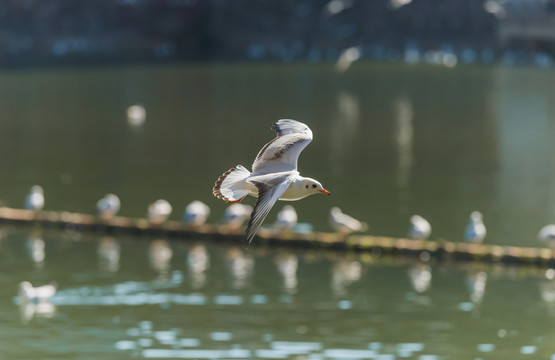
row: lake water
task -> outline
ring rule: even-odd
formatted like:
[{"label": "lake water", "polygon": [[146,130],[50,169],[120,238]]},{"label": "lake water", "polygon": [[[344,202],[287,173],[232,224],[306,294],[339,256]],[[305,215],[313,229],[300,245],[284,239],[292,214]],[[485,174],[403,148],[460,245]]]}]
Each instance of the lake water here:
[{"label": "lake water", "polygon": [[[536,238],[539,227],[555,221],[555,73],[545,70],[505,68],[447,68],[381,64],[355,64],[346,73],[338,74],[331,65],[234,65],[224,66],[178,65],[162,67],[130,67],[19,71],[0,73],[0,149],[5,156],[0,157],[0,199],[9,206],[20,207],[27,190],[36,183],[45,187],[46,209],[92,212],[97,200],[110,191],[122,198],[122,216],[144,216],[148,203],[164,197],[174,205],[173,219],[180,219],[187,203],[198,198],[212,207],[211,223],[219,221],[226,204],[210,195],[216,177],[237,163],[249,167],[259,149],[274,136],[269,126],[279,118],[295,118],[310,125],[315,138],[300,156],[300,173],[320,180],[333,197],[313,196],[294,204],[302,222],[312,223],[316,230],[328,231],[327,216],[332,205],[368,223],[371,235],[406,236],[408,217],[417,212],[432,222],[432,239],[460,240],[470,211],[481,210],[488,230],[487,243],[540,247]],[[248,358],[325,359],[551,359],[555,351],[552,326],[555,304],[553,274],[544,270],[448,264],[420,264],[407,260],[269,248],[253,245],[247,253],[229,244],[106,237],[20,229],[2,228],[0,247],[0,359]],[[49,305],[18,307],[17,285],[25,279],[36,285],[56,282],[59,290]],[[143,103],[147,114],[145,123],[135,127],[126,120],[127,106]],[[275,210],[266,222],[274,222]]]},{"label": "lake water", "polygon": [[[4,359],[115,359],[147,358],[156,359],[415,359],[522,359],[525,353],[534,359],[552,359],[555,355],[553,324],[555,317],[555,281],[544,278],[544,270],[496,267],[468,264],[423,264],[403,259],[382,259],[352,254],[253,247],[246,254],[238,247],[210,242],[172,242],[162,239],[104,237],[71,233],[28,231],[5,229],[0,250],[0,322],[0,356]],[[57,283],[58,291],[48,304],[20,306],[16,297],[18,282],[28,280],[35,284]]]}]

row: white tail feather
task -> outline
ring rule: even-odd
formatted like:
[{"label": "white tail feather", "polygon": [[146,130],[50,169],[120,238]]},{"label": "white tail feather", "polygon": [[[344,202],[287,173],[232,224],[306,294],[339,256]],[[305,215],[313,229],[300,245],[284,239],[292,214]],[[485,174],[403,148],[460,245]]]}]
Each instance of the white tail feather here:
[{"label": "white tail feather", "polygon": [[232,202],[239,201],[255,189],[254,185],[244,180],[251,174],[248,170],[241,165],[237,165],[237,166],[227,171],[221,176],[217,180],[213,189],[213,194],[218,198],[228,202]]}]

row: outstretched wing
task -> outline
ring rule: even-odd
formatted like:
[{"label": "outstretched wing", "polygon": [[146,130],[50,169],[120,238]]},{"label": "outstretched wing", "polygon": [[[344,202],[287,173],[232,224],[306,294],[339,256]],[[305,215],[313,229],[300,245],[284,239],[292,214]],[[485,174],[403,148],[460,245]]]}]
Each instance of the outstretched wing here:
[{"label": "outstretched wing", "polygon": [[300,122],[289,119],[282,119],[273,124],[272,130],[276,131],[277,137],[272,140],[263,147],[258,154],[252,166],[253,173],[261,174],[273,172],[279,172],[297,170],[297,164],[298,158],[302,150],[311,142],[313,137],[312,132],[308,126]]},{"label": "outstretched wing", "polygon": [[275,185],[262,182],[252,182],[258,188],[258,198],[248,224],[243,242],[243,246],[246,248],[253,238],[267,216],[277,201],[290,185],[291,181],[288,177],[286,180]]}]

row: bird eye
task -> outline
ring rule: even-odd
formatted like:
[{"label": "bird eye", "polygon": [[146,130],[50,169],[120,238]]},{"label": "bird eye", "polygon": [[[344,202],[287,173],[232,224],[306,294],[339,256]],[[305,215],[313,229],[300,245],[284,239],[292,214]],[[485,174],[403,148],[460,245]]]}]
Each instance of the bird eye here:
[{"label": "bird eye", "polygon": [[318,187],[314,184],[312,184],[312,188],[315,188]]},{"label": "bird eye", "polygon": [[308,183],[305,187],[306,187],[307,190],[309,187]]}]

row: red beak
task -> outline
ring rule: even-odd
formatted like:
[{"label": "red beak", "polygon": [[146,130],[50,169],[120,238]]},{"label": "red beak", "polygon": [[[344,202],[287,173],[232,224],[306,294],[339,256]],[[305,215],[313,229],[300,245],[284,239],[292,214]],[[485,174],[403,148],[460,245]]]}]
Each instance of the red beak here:
[{"label": "red beak", "polygon": [[329,196],[331,196],[331,193],[328,191],[324,189],[320,190],[320,192]]}]

